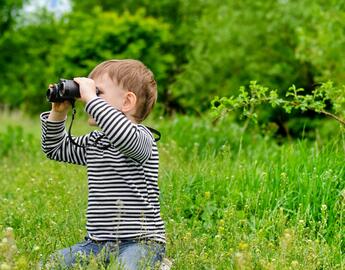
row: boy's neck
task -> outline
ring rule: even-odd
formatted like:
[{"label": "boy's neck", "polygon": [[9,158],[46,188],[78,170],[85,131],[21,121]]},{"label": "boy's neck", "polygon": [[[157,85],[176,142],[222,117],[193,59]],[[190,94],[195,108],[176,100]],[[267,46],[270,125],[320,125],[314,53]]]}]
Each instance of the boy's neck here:
[{"label": "boy's neck", "polygon": [[122,112],[126,117],[129,121],[130,120],[133,124],[138,124],[138,123],[135,118],[134,118],[130,112],[125,112],[127,113],[123,112]]}]

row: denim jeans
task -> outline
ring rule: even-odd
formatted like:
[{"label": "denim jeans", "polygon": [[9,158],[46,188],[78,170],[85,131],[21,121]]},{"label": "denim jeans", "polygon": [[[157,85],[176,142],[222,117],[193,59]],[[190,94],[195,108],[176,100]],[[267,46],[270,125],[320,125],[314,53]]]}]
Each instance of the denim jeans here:
[{"label": "denim jeans", "polygon": [[159,265],[165,254],[165,248],[164,244],[151,241],[144,241],[128,240],[116,242],[114,241],[94,241],[86,237],[84,241],[68,248],[62,249],[51,255],[47,263],[43,269],[55,270],[68,269],[77,263],[84,264],[89,263],[90,257],[93,256],[96,260],[104,265],[108,265],[113,260],[116,265],[120,265],[124,270],[153,269],[157,264]]}]

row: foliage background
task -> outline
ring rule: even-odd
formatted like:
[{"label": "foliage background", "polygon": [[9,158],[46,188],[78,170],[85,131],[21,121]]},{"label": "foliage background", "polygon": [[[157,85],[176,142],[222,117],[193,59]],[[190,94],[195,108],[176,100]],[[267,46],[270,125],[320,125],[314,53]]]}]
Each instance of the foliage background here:
[{"label": "foliage background", "polygon": [[[344,269],[345,210],[344,161],[344,133],[336,124],[309,110],[288,115],[280,108],[259,107],[258,126],[251,126],[241,121],[240,113],[235,111],[226,118],[215,121],[207,113],[215,96],[236,96],[246,103],[252,96],[241,99],[240,86],[251,87],[250,81],[257,80],[259,90],[272,89],[284,96],[292,84],[305,89],[303,93],[311,94],[316,84],[331,80],[334,86],[333,97],[326,100],[326,109],[334,109],[338,103],[344,105],[345,58],[343,52],[345,45],[345,2],[338,0],[259,0],[255,1],[217,0],[133,0],[71,1],[72,11],[61,16],[43,9],[31,14],[24,13],[22,8],[29,0],[2,0],[0,4],[0,129],[0,184],[3,188],[0,194],[0,233],[0,269],[33,269],[35,263],[55,250],[78,242],[84,235],[84,212],[87,196],[85,170],[47,160],[40,151],[38,113],[51,107],[45,100],[46,85],[59,79],[86,76],[96,64],[110,58],[137,58],[153,70],[159,85],[159,97],[157,107],[147,123],[160,130],[163,136],[160,146],[161,164],[160,178],[162,213],[168,232],[168,257],[173,258],[175,269],[287,269]],[[87,131],[80,123],[85,119],[78,117],[73,131],[79,134]],[[339,106],[334,112],[343,110]],[[298,139],[290,140],[291,135]]]},{"label": "foliage background", "polygon": [[[1,25],[2,33],[0,39],[0,103],[13,108],[21,108],[33,112],[41,111],[46,106],[43,94],[47,84],[56,81],[61,77],[86,76],[97,63],[110,58],[136,58],[141,60],[153,70],[159,84],[159,101],[164,112],[175,111],[193,113],[202,113],[210,107],[210,102],[214,96],[228,96],[236,94],[240,85],[248,85],[251,79],[269,87],[277,88],[283,93],[293,84],[310,91],[315,83],[331,80],[337,84],[342,84],[345,77],[343,50],[345,43],[343,32],[345,25],[345,4],[341,1],[306,0],[298,1],[271,0],[243,1],[168,0],[151,2],[146,0],[118,1],[72,1],[72,12],[59,17],[47,11],[42,10],[30,15],[17,12],[24,1],[11,1],[7,0],[0,9],[5,15]],[[273,118],[277,113],[271,111],[265,118]]]}]

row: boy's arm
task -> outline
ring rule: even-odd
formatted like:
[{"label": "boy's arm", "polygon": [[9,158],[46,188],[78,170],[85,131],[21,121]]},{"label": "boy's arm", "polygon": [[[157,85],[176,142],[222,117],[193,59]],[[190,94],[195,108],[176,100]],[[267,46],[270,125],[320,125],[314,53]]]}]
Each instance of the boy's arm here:
[{"label": "boy's arm", "polygon": [[114,108],[101,98],[95,97],[87,103],[85,109],[93,118],[106,135],[113,145],[127,156],[140,163],[144,163],[151,155],[154,139],[152,135],[145,127],[134,124],[120,111]]},{"label": "boy's arm", "polygon": [[[46,112],[41,114],[42,137],[42,149],[48,158],[59,161],[62,161],[82,165],[86,165],[85,150],[83,147],[79,147],[73,144],[68,137],[65,128],[65,123],[66,115],[61,115],[59,116],[52,111],[50,112]],[[89,135],[77,137],[73,137],[71,138],[80,145],[86,146],[88,141]]]}]

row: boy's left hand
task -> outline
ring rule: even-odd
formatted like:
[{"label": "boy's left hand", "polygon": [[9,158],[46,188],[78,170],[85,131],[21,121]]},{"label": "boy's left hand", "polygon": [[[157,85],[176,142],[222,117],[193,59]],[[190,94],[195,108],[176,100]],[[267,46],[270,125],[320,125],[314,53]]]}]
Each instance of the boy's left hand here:
[{"label": "boy's left hand", "polygon": [[86,103],[87,103],[94,98],[97,97],[96,92],[96,86],[94,80],[84,77],[78,77],[74,78],[74,81],[79,84],[80,94],[80,99]]}]

